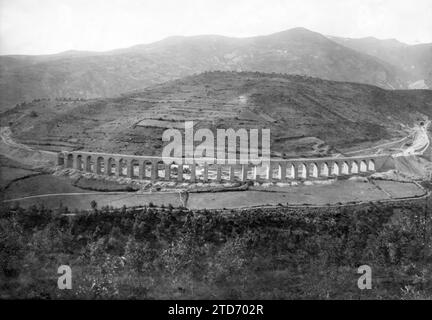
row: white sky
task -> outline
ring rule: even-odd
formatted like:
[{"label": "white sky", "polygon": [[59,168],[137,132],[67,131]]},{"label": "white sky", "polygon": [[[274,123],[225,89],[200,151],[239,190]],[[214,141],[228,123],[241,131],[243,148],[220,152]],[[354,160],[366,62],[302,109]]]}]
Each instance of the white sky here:
[{"label": "white sky", "polygon": [[296,27],[303,27],[325,34],[354,38],[372,36],[382,39],[393,38],[411,44],[432,42],[432,0],[188,0],[0,0],[0,54],[41,54],[54,53],[72,49],[101,51],[156,41],[172,35],[216,34],[241,37],[268,34]]}]

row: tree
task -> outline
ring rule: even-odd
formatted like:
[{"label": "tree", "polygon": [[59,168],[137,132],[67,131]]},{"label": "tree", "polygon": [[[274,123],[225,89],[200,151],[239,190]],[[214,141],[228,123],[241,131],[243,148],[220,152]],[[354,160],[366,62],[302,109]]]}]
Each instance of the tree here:
[{"label": "tree", "polygon": [[97,202],[94,200],[92,200],[91,203],[91,208],[94,210],[98,209],[97,208]]}]

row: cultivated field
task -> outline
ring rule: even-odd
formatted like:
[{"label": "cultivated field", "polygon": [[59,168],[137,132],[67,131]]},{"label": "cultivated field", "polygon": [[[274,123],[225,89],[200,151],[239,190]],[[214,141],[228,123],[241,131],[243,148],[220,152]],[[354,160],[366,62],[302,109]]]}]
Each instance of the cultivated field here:
[{"label": "cultivated field", "polygon": [[[288,187],[279,187],[257,190],[221,192],[190,193],[186,206],[191,209],[204,209],[237,208],[257,206],[298,205],[307,205],[318,206],[335,205],[350,202],[384,201],[399,198],[419,197],[425,194],[425,191],[414,184],[388,181],[380,181],[375,184],[355,181],[338,181],[332,184],[320,185],[303,185]],[[45,206],[49,208],[57,208],[61,205],[74,209],[90,209],[92,200],[96,201],[99,206],[111,206],[115,207],[130,206],[145,206],[151,203],[157,206],[185,206],[177,192],[154,192],[147,193],[123,192],[95,192],[74,187],[71,180],[67,178],[42,175],[13,183],[6,191],[4,195],[8,202],[12,199],[19,199],[13,202],[25,207],[36,204]],[[43,196],[37,197],[38,194]]]}]

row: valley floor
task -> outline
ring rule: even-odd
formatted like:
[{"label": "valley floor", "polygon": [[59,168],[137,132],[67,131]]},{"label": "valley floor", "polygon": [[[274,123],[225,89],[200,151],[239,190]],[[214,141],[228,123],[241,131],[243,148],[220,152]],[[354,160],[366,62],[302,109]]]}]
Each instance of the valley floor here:
[{"label": "valley floor", "polygon": [[18,180],[8,186],[3,194],[6,203],[18,203],[25,208],[34,205],[43,205],[49,208],[57,208],[62,205],[72,209],[86,210],[91,208],[91,202],[95,200],[100,207],[105,206],[119,207],[126,206],[143,206],[151,204],[158,206],[185,206],[190,209],[199,209],[244,208],[258,206],[275,206],[279,205],[290,206],[316,206],[339,205],[347,203],[360,203],[372,201],[390,201],[403,198],[418,198],[426,195],[426,191],[414,183],[387,181],[342,180],[329,184],[301,185],[292,187],[254,187],[246,191],[237,191],[198,193],[189,193],[186,204],[177,191],[136,193],[137,192],[94,192],[78,188],[72,185],[72,180],[64,177],[57,177],[50,175],[38,175]]},{"label": "valley floor", "polygon": [[[148,192],[141,190],[137,192],[123,192],[126,188],[116,188],[104,190],[96,189],[104,192],[99,192],[81,188],[76,182],[76,178],[52,175],[49,171],[40,168],[52,166],[56,158],[50,153],[46,153],[31,149],[23,145],[15,144],[8,131],[2,129],[1,153],[8,156],[0,158],[1,174],[1,198],[8,204],[18,203],[22,206],[27,207],[40,203],[49,208],[57,208],[61,206],[66,206],[71,209],[85,210],[91,208],[91,201],[96,201],[100,207],[105,206],[119,207],[126,206],[143,206],[151,204],[158,206],[182,206],[191,209],[222,209],[247,208],[259,206],[338,206],[348,204],[357,204],[372,201],[392,201],[396,199],[406,199],[424,197],[428,193],[415,182],[380,180],[361,178],[352,178],[348,180],[331,180],[303,183],[296,186],[271,185],[250,186],[247,191],[189,192],[186,201],[177,190],[162,192]],[[97,182],[103,184],[104,180]]]}]

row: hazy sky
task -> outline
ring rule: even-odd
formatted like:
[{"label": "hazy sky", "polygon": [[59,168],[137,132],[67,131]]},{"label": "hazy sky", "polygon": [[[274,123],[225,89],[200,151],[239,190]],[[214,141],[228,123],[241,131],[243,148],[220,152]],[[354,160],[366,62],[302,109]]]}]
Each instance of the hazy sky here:
[{"label": "hazy sky", "polygon": [[301,26],[321,33],[346,37],[357,37],[374,36],[378,38],[394,38],[410,44],[432,42],[432,0],[189,0],[0,0],[0,54],[39,54],[54,53],[71,49],[100,51],[156,41],[168,36],[178,35],[215,34],[241,37],[267,34]]}]

